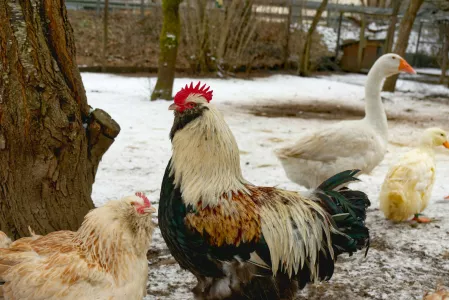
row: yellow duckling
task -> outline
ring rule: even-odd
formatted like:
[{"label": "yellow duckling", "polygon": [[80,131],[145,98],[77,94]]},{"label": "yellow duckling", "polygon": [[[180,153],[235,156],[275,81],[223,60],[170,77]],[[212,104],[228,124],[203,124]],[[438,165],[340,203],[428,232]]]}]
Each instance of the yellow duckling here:
[{"label": "yellow duckling", "polygon": [[406,221],[410,216],[414,215],[413,220],[422,223],[429,223],[431,220],[419,214],[427,207],[435,179],[435,156],[433,147],[444,145],[443,146],[449,149],[449,143],[445,131],[439,128],[430,128],[424,131],[419,147],[406,153],[399,161],[398,163],[392,166],[387,174],[381,189],[380,198],[380,209],[384,214],[386,218],[395,221]]}]

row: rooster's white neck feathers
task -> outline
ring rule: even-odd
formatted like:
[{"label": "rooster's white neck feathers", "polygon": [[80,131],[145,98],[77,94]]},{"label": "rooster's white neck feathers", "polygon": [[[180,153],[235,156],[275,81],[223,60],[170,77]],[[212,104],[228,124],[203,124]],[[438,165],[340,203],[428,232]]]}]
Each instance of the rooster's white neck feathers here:
[{"label": "rooster's white neck feathers", "polygon": [[201,200],[201,207],[217,205],[223,197],[230,197],[233,192],[242,191],[246,192],[245,183],[240,166],[240,153],[235,138],[219,111],[212,104],[205,104],[208,108],[202,115],[188,124],[176,133],[172,141],[173,151],[171,170],[171,175],[174,175],[174,183],[176,187],[180,187],[184,203],[196,207]]}]

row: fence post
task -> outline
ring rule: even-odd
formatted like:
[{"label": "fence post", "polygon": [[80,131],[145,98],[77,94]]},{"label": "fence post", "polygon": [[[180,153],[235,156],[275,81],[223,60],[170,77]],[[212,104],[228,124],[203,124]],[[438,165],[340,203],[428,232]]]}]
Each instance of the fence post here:
[{"label": "fence post", "polygon": [[339,53],[339,45],[341,33],[341,28],[343,16],[344,12],[340,12],[338,25],[337,36],[336,46],[335,53],[335,59],[337,60]]},{"label": "fence post", "polygon": [[96,16],[99,17],[100,17],[100,0],[97,0],[96,5]]},{"label": "fence post", "polygon": [[415,51],[414,61],[414,65],[418,64],[417,63],[417,55],[419,48],[420,41],[422,29],[423,23],[424,22],[420,21],[418,33],[418,35]]},{"label": "fence post", "polygon": [[362,67],[363,56],[363,52],[365,45],[365,35],[366,19],[365,14],[361,14],[361,25],[360,32],[359,45],[357,59],[357,65],[358,71],[360,71]]},{"label": "fence post", "polygon": [[141,16],[143,19],[144,15],[144,1],[146,0],[141,0],[140,11]]},{"label": "fence post", "polygon": [[446,79],[446,74],[448,66],[448,62],[449,42],[449,31],[448,33],[449,27],[449,22],[447,22],[443,21],[440,26],[440,33],[442,33],[443,42],[442,53],[441,73],[440,78],[440,83],[443,85]]}]

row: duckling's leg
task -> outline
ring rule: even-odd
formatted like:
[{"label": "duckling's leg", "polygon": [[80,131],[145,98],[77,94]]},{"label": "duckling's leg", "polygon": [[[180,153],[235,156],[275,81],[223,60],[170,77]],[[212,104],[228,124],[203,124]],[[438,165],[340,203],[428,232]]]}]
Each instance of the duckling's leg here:
[{"label": "duckling's leg", "polygon": [[424,215],[417,213],[419,214],[415,214],[414,218],[411,220],[413,220],[419,223],[430,223],[431,221],[431,219],[427,217],[423,216]]}]

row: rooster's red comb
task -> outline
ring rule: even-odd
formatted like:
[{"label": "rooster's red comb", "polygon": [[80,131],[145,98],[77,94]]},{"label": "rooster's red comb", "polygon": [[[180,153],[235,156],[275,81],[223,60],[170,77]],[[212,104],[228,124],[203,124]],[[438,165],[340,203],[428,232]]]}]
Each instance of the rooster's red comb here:
[{"label": "rooster's red comb", "polygon": [[135,195],[140,198],[143,199],[145,206],[149,206],[147,207],[151,206],[151,204],[149,200],[143,192],[136,192]]},{"label": "rooster's red comb", "polygon": [[209,91],[210,87],[205,84],[204,85],[200,87],[201,82],[198,82],[196,86],[193,86],[193,82],[191,82],[190,85],[191,86],[187,85],[183,88],[175,95],[174,100],[175,104],[179,105],[183,105],[187,97],[191,94],[195,94],[203,96],[209,103],[212,100],[213,92],[212,90]]}]

